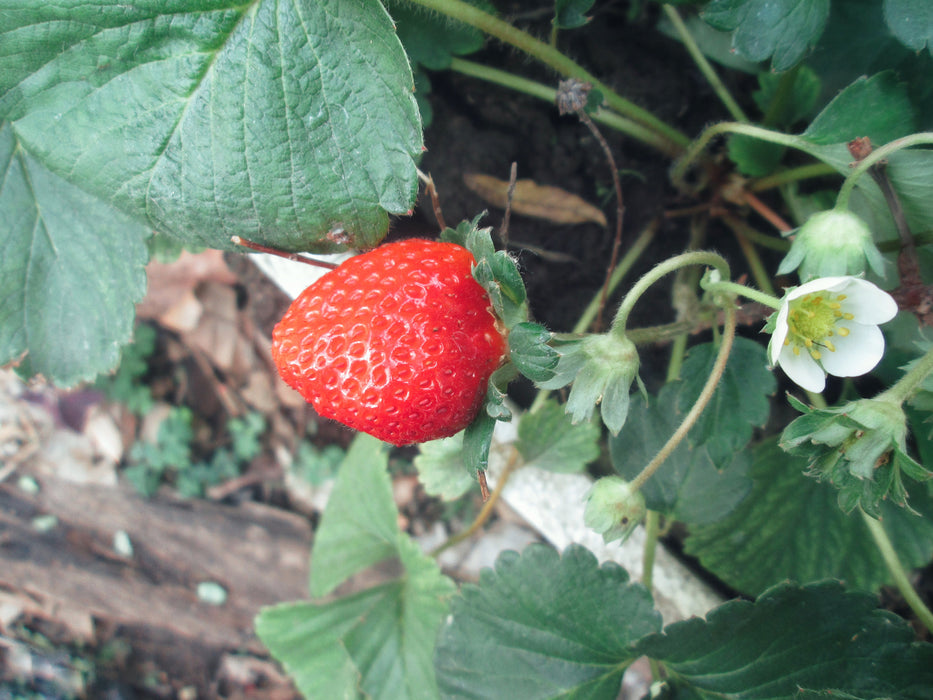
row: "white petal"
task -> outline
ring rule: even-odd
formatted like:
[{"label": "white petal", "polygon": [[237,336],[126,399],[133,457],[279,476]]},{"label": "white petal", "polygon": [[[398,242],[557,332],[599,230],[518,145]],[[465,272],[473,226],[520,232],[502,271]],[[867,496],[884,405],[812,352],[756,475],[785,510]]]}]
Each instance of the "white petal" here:
[{"label": "white petal", "polygon": [[799,355],[794,353],[791,347],[785,347],[779,358],[780,366],[790,379],[806,390],[816,393],[821,393],[825,387],[825,373],[818,363],[803,349]]},{"label": "white petal", "polygon": [[853,280],[858,279],[850,276],[841,276],[839,277],[821,277],[801,285],[793,290],[785,296],[785,301],[790,301],[805,296],[806,294],[823,291],[837,292],[845,287]]},{"label": "white petal", "polygon": [[840,324],[849,329],[850,333],[846,336],[834,335],[832,339],[835,349],[834,353],[822,347],[820,362],[825,370],[834,376],[847,377],[860,376],[870,371],[878,364],[884,353],[884,337],[878,326],[844,322]]},{"label": "white petal", "polygon": [[847,298],[842,303],[842,308],[844,312],[852,313],[857,321],[864,324],[880,324],[891,320],[897,313],[897,304],[891,296],[870,282],[856,278],[851,278],[849,284],[839,292],[845,294]]},{"label": "white petal", "polygon": [[784,342],[787,336],[789,329],[787,320],[789,313],[789,305],[785,303],[780,309],[775,322],[775,327],[768,349],[768,353],[769,361],[772,366],[777,364],[779,356],[784,346]]}]

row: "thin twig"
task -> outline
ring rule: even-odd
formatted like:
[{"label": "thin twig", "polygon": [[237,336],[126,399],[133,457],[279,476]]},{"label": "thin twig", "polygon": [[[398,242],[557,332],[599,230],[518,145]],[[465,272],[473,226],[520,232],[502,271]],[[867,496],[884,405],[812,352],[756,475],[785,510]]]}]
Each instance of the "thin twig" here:
[{"label": "thin twig", "polygon": [[610,167],[616,196],[616,220],[615,235],[610,260],[603,283],[600,304],[594,329],[598,331],[602,328],[603,314],[609,291],[609,283],[618,260],[619,251],[621,246],[622,230],[624,211],[621,184],[617,165],[609,145],[594,122],[582,108],[577,110],[577,114],[581,121],[587,126],[602,148]]},{"label": "thin twig", "polygon": [[[493,509],[501,496],[505,486],[514,470],[523,464],[517,449],[513,447],[510,456],[498,478],[497,484],[491,494],[484,498],[484,504],[474,521],[464,530],[452,536],[446,541],[430,552],[430,556],[435,558],[444,551],[473,536],[486,522],[489,518]],[[481,471],[481,485],[485,485],[485,473]]]},{"label": "thin twig", "polygon": [[918,286],[923,284],[920,276],[919,265],[915,240],[906,218],[901,202],[886,172],[886,161],[881,161],[870,168],[869,173],[880,189],[893,218],[902,246],[898,258],[898,270],[900,274],[902,286]]},{"label": "thin twig", "polygon": [[507,248],[509,240],[508,235],[511,211],[517,180],[517,162],[513,162],[511,166],[509,184],[507,192],[507,200],[503,220],[500,227],[500,238],[503,248]]},{"label": "thin twig", "polygon": [[793,227],[789,224],[772,209],[755,195],[746,190],[743,194],[745,200],[749,205],[753,209],[775,227],[778,231],[783,232],[790,231]]},{"label": "thin twig", "polygon": [[432,175],[421,172],[420,169],[416,171],[419,177],[425,185],[426,191],[430,198],[432,203],[433,212],[436,220],[441,230],[445,230],[447,227],[442,211],[438,193]]},{"label": "thin twig", "polygon": [[338,264],[318,259],[306,257],[296,253],[291,253],[283,251],[250,241],[239,236],[235,235],[229,239],[235,244],[254,251],[274,255],[289,260],[329,269],[335,269]]}]

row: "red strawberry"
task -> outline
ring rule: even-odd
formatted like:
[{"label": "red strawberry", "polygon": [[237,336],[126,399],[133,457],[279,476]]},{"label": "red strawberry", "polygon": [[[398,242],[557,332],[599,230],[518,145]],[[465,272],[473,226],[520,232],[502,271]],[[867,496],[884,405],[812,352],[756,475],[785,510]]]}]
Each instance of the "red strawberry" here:
[{"label": "red strawberry", "polygon": [[283,379],[302,394],[319,413],[397,446],[451,436],[471,423],[483,403],[489,378],[502,361],[507,347],[487,294],[470,273],[475,259],[467,249],[455,244],[412,239],[386,245],[354,257],[314,282],[295,300],[273,332],[272,355]]}]

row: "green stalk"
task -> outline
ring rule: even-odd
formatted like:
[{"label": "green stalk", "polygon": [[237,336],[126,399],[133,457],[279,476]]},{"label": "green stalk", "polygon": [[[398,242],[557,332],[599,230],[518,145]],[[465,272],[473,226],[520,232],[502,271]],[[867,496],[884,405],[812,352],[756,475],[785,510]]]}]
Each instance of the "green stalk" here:
[{"label": "green stalk", "polygon": [[835,207],[836,210],[848,210],[848,202],[855,185],[860,177],[871,167],[897,151],[917,145],[933,144],[933,132],[920,132],[896,140],[874,150],[865,158],[858,162],[846,178],[840,189]]},{"label": "green stalk", "polygon": [[892,386],[875,398],[892,401],[901,404],[913,395],[922,383],[933,371],[933,348],[921,358],[919,362],[906,373]]},{"label": "green stalk", "polygon": [[781,300],[774,296],[734,282],[728,281],[719,281],[706,284],[703,288],[712,293],[720,292],[724,292],[745,297],[761,304],[777,310],[781,308]]},{"label": "green stalk", "polygon": [[918,619],[933,634],[933,613],[924,603],[911,584],[908,575],[895,550],[881,522],[861,511],[862,517],[875,542],[876,546],[881,554],[896,586],[907,603]]},{"label": "green stalk", "polygon": [[810,145],[800,137],[775,131],[752,125],[735,122],[723,122],[714,125],[705,130],[689,147],[682,158],[675,164],[671,171],[671,179],[675,186],[682,187],[684,176],[690,166],[700,155],[712,139],[720,135],[730,133],[746,135],[761,140],[792,148],[804,150]]},{"label": "green stalk", "polygon": [[502,20],[460,0],[409,0],[412,2],[474,27],[532,56],[565,77],[574,77],[589,83],[602,93],[611,109],[645,126],[671,142],[671,149],[681,151],[689,142],[689,138],[648,111],[625,99],[554,47],[537,39]]},{"label": "green stalk", "polygon": [[[644,229],[619,263],[610,278],[607,289],[609,295],[618,286],[634,264],[653,239],[658,227],[658,221],[654,220]],[[573,335],[584,334],[596,318],[602,297],[601,289],[593,298],[572,330]],[[528,411],[532,413],[541,407],[551,392],[543,390],[538,392]]]},{"label": "green stalk", "polygon": [[[653,239],[658,229],[658,221],[654,220],[644,229],[632,245],[628,247],[628,251],[617,266],[609,280],[607,288],[609,294],[618,287],[622,280]],[[603,294],[597,293],[581,315],[572,332],[576,334],[585,333],[593,323],[597,315]]]},{"label": "green stalk", "polygon": [[710,374],[697,400],[678,427],[665,444],[630,484],[632,491],[639,490],[679,445],[696,422],[711,399],[726,367],[735,336],[736,324],[736,309],[733,303],[725,306],[725,320],[721,342]]},{"label": "green stalk", "polygon": [[[490,82],[543,100],[554,105],[557,93],[556,89],[511,73],[459,58],[452,58],[450,69],[456,72]],[[671,141],[639,123],[608,110],[600,108],[591,116],[594,120],[614,129],[658,150],[672,158],[682,152],[682,148],[673,146]]]},{"label": "green stalk", "polygon": [[749,184],[748,189],[754,192],[759,192],[803,180],[840,174],[834,167],[824,163],[813,163],[785,170],[757,179]]},{"label": "green stalk", "polygon": [[670,21],[691,57],[733,119],[742,122],[749,122],[748,117],[734,99],[712,66],[706,58],[695,41],[675,8],[668,4],[664,4],[663,10]]},{"label": "green stalk", "polygon": [[662,262],[639,279],[623,300],[612,323],[612,331],[624,333],[628,318],[635,304],[650,286],[664,276],[681,268],[693,265],[701,265],[714,267],[719,271],[722,277],[727,279],[730,275],[728,263],[722,256],[711,252],[696,251],[681,254],[668,259]]}]

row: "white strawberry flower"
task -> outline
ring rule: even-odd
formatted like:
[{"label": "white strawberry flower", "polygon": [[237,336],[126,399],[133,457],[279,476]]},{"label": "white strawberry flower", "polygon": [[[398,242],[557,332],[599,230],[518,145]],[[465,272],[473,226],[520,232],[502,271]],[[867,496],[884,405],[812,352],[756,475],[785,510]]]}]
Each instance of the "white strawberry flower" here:
[{"label": "white strawberry flower", "polygon": [[870,282],[850,276],[818,278],[793,289],[785,295],[778,311],[768,353],[770,364],[777,365],[797,384],[808,391],[819,393],[825,388],[825,374],[843,377],[859,376],[872,370],[882,358],[884,351],[884,338],[878,325],[891,320],[897,314],[897,304],[891,296]]}]

